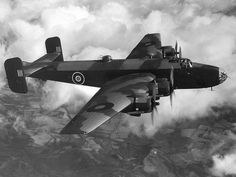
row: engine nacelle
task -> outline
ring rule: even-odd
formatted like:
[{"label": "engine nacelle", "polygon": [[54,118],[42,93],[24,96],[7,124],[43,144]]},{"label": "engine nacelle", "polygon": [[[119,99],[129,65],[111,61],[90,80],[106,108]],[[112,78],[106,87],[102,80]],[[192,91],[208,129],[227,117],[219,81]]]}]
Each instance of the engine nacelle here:
[{"label": "engine nacelle", "polygon": [[[149,88],[149,92],[145,94],[141,95],[137,95],[131,98],[132,102],[130,105],[120,112],[126,113],[133,116],[142,116],[140,115],[144,113],[148,113],[152,112],[153,107],[153,103],[154,104],[158,105],[158,102],[154,102],[153,98],[154,98],[153,94],[156,94],[156,100],[158,100],[160,96],[161,97],[170,95],[171,90],[170,87],[170,81],[166,78],[161,78],[156,81],[156,83],[150,83]],[[156,90],[153,90],[154,89]]]},{"label": "engine nacelle", "polygon": [[102,61],[105,62],[111,62],[112,61],[112,57],[109,55],[104,55],[106,56],[102,56]]},{"label": "engine nacelle", "polygon": [[156,81],[158,83],[154,84],[156,83],[150,83],[149,90],[149,95],[152,96],[153,94],[153,89],[155,89],[156,96],[157,98],[165,96],[169,96],[171,91],[170,88],[170,81],[166,78],[161,78]]},{"label": "engine nacelle", "polygon": [[164,96],[169,96],[171,91],[170,86],[170,82],[167,78],[164,78],[157,80],[158,86],[158,93],[157,91],[159,97]]},{"label": "engine nacelle", "polygon": [[132,99],[132,103],[121,112],[126,113],[133,116],[142,116],[140,115],[144,113],[148,113],[152,112],[152,103],[151,99],[153,99],[149,96],[144,96],[146,97],[133,97]]},{"label": "engine nacelle", "polygon": [[163,46],[162,49],[163,58],[167,58],[168,59],[169,58],[170,59],[174,57],[175,57],[176,52],[174,48],[171,46]]}]

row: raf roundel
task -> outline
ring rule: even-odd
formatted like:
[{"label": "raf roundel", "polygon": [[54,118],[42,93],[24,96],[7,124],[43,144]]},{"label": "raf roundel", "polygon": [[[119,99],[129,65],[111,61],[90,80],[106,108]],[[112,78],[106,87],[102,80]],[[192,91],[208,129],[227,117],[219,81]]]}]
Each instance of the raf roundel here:
[{"label": "raf roundel", "polygon": [[108,103],[101,103],[93,106],[87,109],[88,112],[102,112],[106,110],[112,109],[114,106],[114,104],[112,103],[106,102]]},{"label": "raf roundel", "polygon": [[82,84],[80,85],[84,84],[85,80],[85,79],[84,75],[80,72],[75,72],[74,74],[73,72],[72,78],[72,82],[75,84]]}]

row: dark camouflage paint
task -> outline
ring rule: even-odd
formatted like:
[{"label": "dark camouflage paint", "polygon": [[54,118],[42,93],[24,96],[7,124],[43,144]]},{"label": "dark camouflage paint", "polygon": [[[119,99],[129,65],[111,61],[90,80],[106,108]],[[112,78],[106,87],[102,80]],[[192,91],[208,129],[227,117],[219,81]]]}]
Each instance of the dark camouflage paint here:
[{"label": "dark camouflage paint", "polygon": [[193,68],[182,68],[179,62],[173,63],[168,60],[152,59],[134,59],[130,60],[114,60],[108,63],[100,61],[73,61],[57,62],[52,65],[38,71],[28,76],[45,80],[51,80],[69,83],[73,83],[72,79],[72,75],[76,72],[80,72],[84,75],[85,79],[84,85],[94,86],[98,87],[102,87],[105,83],[118,77],[123,76],[130,74],[137,73],[150,73],[154,74],[158,78],[168,78],[169,80],[171,68],[173,65],[174,71],[175,89],[187,89],[212,87],[219,84],[219,68],[213,66],[196,63],[193,63]]},{"label": "dark camouflage paint", "polygon": [[[145,93],[148,91],[147,84],[154,80],[155,76],[151,74],[142,74],[138,73],[138,74],[127,75],[115,79],[105,84],[95,95],[80,111],[69,123],[61,132],[63,134],[88,133],[92,131],[106,121],[119,113],[133,102],[129,97],[138,93]],[[96,111],[95,107],[102,105],[110,105],[113,104],[113,107],[108,106],[107,109]],[[128,87],[130,89],[124,89]]]},{"label": "dark camouflage paint", "polygon": [[126,59],[130,59],[145,58],[162,58],[162,54],[161,47],[162,47],[161,42],[161,37],[159,33],[154,33],[156,34],[148,34],[144,36],[142,40],[138,43],[138,45],[134,48]]},{"label": "dark camouflage paint", "polygon": [[49,38],[46,42],[47,54],[42,57],[31,64],[27,63],[24,64],[23,68],[25,76],[29,77],[38,78],[44,80],[50,80],[69,83],[74,83],[72,78],[73,74],[77,72],[81,73],[84,78],[83,85],[102,87],[95,95],[80,111],[62,131],[61,133],[69,134],[80,133],[78,134],[89,133],[109,119],[113,117],[133,103],[132,99],[139,96],[147,98],[150,97],[150,83],[155,80],[157,81],[163,78],[170,80],[171,71],[174,67],[174,89],[187,89],[212,87],[221,83],[219,80],[219,68],[214,66],[196,63],[192,63],[192,67],[184,67],[181,59],[163,59],[162,52],[163,48],[161,44],[160,34],[156,33],[157,34],[147,34],[132,51],[126,60],[122,59],[84,61],[63,61],[63,55],[59,38]]}]

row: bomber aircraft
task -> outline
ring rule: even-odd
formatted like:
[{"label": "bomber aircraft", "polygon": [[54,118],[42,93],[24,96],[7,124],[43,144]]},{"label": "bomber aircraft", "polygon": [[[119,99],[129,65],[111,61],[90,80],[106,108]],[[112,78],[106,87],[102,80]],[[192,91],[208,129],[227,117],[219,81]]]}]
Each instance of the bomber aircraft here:
[{"label": "bomber aircraft", "polygon": [[143,38],[125,59],[114,59],[109,55],[103,56],[100,60],[74,61],[64,61],[60,39],[57,37],[48,38],[45,43],[47,54],[31,63],[22,61],[20,58],[11,58],[6,60],[4,64],[9,87],[13,92],[20,93],[27,93],[28,89],[27,86],[26,77],[37,78],[45,81],[49,80],[89,86],[101,87],[99,91],[88,102],[69,123],[65,126],[61,132],[63,134],[86,134],[96,129],[96,128],[121,112],[126,113],[132,116],[139,116],[144,113],[151,113],[152,122],[154,121],[153,112],[159,104],[160,97],[169,96],[172,104],[172,97],[174,89],[191,89],[212,87],[222,83],[227,79],[227,74],[218,67],[194,62],[187,58],[182,57],[181,50],[176,43],[175,47],[169,46],[162,46],[161,41],[160,33],[154,33],[152,34],[146,34]]}]

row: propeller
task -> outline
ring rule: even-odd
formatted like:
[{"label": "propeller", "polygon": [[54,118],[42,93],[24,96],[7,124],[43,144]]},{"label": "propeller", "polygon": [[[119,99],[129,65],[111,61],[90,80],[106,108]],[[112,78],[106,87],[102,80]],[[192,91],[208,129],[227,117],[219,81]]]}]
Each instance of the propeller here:
[{"label": "propeller", "polygon": [[178,48],[178,44],[176,40],[175,47],[175,56],[177,59],[178,50],[177,52]]},{"label": "propeller", "polygon": [[[178,43],[176,40],[175,47],[175,57],[178,58],[182,58],[182,54],[181,47],[178,48]],[[179,48],[179,52],[178,50]],[[179,57],[178,55],[179,53]]]},{"label": "propeller", "polygon": [[152,111],[151,115],[152,125],[154,125],[154,112],[158,112],[157,109],[157,105],[160,105],[156,102],[157,96],[156,98],[157,93],[156,92],[157,83],[154,79],[154,82],[152,90],[152,101],[151,99],[152,103],[151,101]]},{"label": "propeller", "polygon": [[179,49],[179,58],[182,58],[182,51],[180,46]]},{"label": "propeller", "polygon": [[152,125],[154,125],[154,120],[155,112],[158,113],[157,106],[157,104],[154,105],[156,106],[153,106],[151,114]]},{"label": "propeller", "polygon": [[172,65],[170,72],[170,100],[171,108],[173,106],[173,102],[174,90],[174,68]]}]

